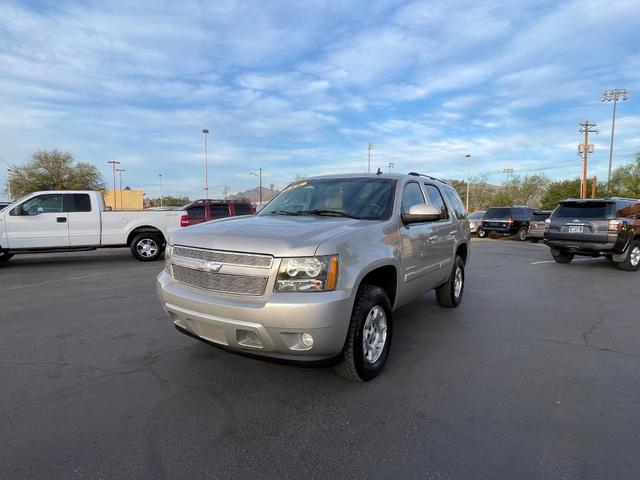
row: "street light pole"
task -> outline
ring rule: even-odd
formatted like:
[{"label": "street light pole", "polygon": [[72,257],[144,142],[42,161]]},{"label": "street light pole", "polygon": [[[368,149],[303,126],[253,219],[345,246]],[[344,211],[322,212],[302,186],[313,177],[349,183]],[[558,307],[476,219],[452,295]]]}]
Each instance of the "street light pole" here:
[{"label": "street light pole", "polygon": [[10,202],[11,200],[12,202],[11,186],[10,173],[8,172],[12,172],[14,171],[10,168],[7,169],[8,174],[7,179],[7,189]]},{"label": "street light pole", "polygon": [[471,155],[466,153],[465,157],[467,160],[467,178],[466,199],[466,210],[468,213],[469,209],[469,201],[470,181],[470,165],[469,167]]},{"label": "street light pole", "polygon": [[120,193],[121,210],[122,208],[123,210],[123,196],[122,198],[123,192],[122,194],[123,188],[122,177],[122,173],[126,171],[125,169],[116,169],[117,172],[119,172]]},{"label": "street light pole", "polygon": [[205,162],[205,177],[204,190],[205,200],[209,200],[208,187],[208,151],[207,138],[210,131],[205,127],[202,131],[204,138]]},{"label": "street light pole", "polygon": [[117,210],[116,186],[116,165],[120,165],[120,162],[118,161],[113,160],[113,161],[106,162],[112,165],[113,175],[113,186],[114,184],[113,190],[113,194],[114,210]]},{"label": "street light pole", "polygon": [[374,144],[370,143],[368,143],[368,173],[372,172],[371,171],[371,152],[374,148]]},{"label": "street light pole", "polygon": [[163,175],[162,174],[158,174],[159,178],[160,190],[160,205],[162,208],[163,204],[163,200],[162,185],[162,179]]},{"label": "street light pole", "polygon": [[613,101],[613,108],[612,125],[610,142],[609,161],[608,169],[607,188],[608,190],[611,178],[612,164],[612,156],[614,140],[615,124],[617,102],[621,97],[624,102],[629,99],[629,92],[625,89],[613,89],[611,90],[605,90],[601,98],[601,102],[609,102]]}]

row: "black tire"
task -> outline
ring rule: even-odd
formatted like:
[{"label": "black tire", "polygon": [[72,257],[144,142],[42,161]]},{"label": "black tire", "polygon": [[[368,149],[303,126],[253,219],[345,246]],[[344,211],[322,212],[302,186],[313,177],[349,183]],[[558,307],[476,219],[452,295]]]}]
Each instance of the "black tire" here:
[{"label": "black tire", "polygon": [[516,238],[521,241],[525,241],[527,240],[528,230],[526,227],[521,227],[516,234]]},{"label": "black tire", "polygon": [[[348,332],[340,363],[335,366],[335,370],[340,376],[353,381],[368,381],[376,377],[382,370],[389,354],[392,337],[392,314],[390,301],[385,291],[380,287],[368,285],[363,285],[359,289],[352,314]],[[385,340],[381,351],[375,361],[371,362],[365,358],[363,342],[368,316],[380,311],[376,307],[382,310],[386,317]],[[367,332],[371,337],[371,329]]]},{"label": "black tire", "polygon": [[531,243],[537,243],[541,240],[538,238],[534,238],[530,239],[531,241]]},{"label": "black tire", "polygon": [[[452,270],[448,279],[444,284],[436,288],[436,299],[439,306],[447,308],[456,308],[461,302],[463,297],[465,274],[464,269],[465,267],[464,262],[460,256],[456,256]],[[456,278],[459,274],[461,283],[458,292],[456,288]]]},{"label": "black tire", "polygon": [[627,250],[627,254],[625,260],[621,262],[616,263],[617,267],[622,270],[627,271],[637,271],[640,267],[640,241],[636,240],[631,241]]},{"label": "black tire", "polygon": [[480,238],[485,238],[486,236],[486,232],[481,228],[480,227],[477,231],[477,236]]},{"label": "black tire", "polygon": [[134,237],[130,244],[130,249],[132,254],[137,260],[145,262],[154,261],[161,257],[164,245],[164,241],[159,234],[151,232],[152,233],[140,233]]},{"label": "black tire", "polygon": [[14,254],[6,252],[0,252],[0,263],[5,263],[9,261],[14,255]]},{"label": "black tire", "polygon": [[565,264],[570,264],[574,257],[574,254],[563,252],[561,252],[557,254],[552,254],[553,258],[556,263]]},{"label": "black tire", "polygon": [[495,240],[495,238],[496,240],[499,236],[497,232],[490,232],[489,235],[490,238]]}]

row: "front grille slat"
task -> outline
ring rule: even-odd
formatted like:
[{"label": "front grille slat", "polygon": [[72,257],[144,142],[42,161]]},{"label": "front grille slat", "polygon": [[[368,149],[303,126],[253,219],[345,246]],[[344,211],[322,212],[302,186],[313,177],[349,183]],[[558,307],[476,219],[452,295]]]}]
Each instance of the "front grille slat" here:
[{"label": "front grille slat", "polygon": [[268,280],[268,276],[252,276],[206,272],[177,265],[172,265],[174,279],[189,286],[224,293],[259,296],[264,294]]},{"label": "front grille slat", "polygon": [[235,252],[199,249],[179,246],[175,246],[173,250],[174,255],[198,260],[211,261],[224,264],[265,268],[270,268],[274,258],[268,255],[250,254]]}]

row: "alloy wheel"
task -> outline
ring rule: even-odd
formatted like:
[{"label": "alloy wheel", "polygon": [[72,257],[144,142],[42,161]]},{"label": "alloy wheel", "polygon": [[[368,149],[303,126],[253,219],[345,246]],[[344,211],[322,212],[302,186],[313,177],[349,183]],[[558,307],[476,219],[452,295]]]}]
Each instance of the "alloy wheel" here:
[{"label": "alloy wheel", "polygon": [[387,319],[385,311],[381,306],[375,305],[370,310],[366,318],[363,329],[363,335],[362,342],[363,354],[365,361],[372,364],[376,362],[381,356],[385,346],[387,337]]}]

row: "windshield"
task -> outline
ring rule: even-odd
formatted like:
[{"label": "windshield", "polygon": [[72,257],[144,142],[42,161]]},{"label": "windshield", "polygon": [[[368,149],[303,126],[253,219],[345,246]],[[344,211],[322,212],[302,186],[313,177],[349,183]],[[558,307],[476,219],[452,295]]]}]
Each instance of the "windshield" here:
[{"label": "windshield", "polygon": [[568,218],[583,219],[587,218],[591,219],[600,218],[607,218],[610,212],[611,202],[566,202],[559,205],[554,216],[560,218]]},{"label": "windshield", "polygon": [[258,215],[315,215],[342,216],[370,220],[384,220],[391,217],[396,181],[392,179],[376,178],[331,178],[300,181],[292,184],[285,188],[282,192],[260,211]]},{"label": "windshield", "polygon": [[484,218],[488,220],[495,219],[506,219],[511,218],[512,214],[511,212],[511,208],[491,208],[485,213]]}]

